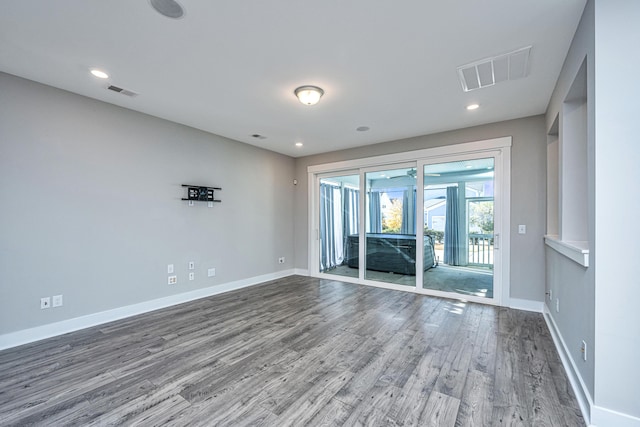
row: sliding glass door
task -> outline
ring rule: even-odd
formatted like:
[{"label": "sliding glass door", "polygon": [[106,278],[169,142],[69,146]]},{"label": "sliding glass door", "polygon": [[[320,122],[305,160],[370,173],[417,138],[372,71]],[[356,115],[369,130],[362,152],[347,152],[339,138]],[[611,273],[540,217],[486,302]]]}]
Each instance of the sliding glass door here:
[{"label": "sliding glass door", "polygon": [[509,146],[499,139],[487,142],[488,149],[449,154],[440,149],[435,156],[377,166],[366,163],[365,159],[355,162],[339,162],[338,167],[350,164],[350,171],[314,173],[310,166],[310,192],[313,196],[311,205],[310,258],[311,274],[327,278],[339,276],[340,280],[395,289],[406,289],[419,293],[501,304],[503,278],[508,278],[508,236],[504,240],[504,248],[500,247],[500,235],[508,230],[508,209],[509,185],[504,180],[509,168],[508,156]]},{"label": "sliding glass door", "polygon": [[417,171],[415,166],[406,167],[389,169],[378,169],[365,172],[366,194],[366,222],[365,279],[399,285],[416,287],[416,182]]},{"label": "sliding glass door", "polygon": [[495,160],[491,158],[472,159],[441,163],[427,164],[423,166],[423,192],[424,231],[425,237],[433,248],[433,267],[424,272],[422,287],[426,289],[493,299],[494,293],[493,279],[494,255],[494,178]]}]

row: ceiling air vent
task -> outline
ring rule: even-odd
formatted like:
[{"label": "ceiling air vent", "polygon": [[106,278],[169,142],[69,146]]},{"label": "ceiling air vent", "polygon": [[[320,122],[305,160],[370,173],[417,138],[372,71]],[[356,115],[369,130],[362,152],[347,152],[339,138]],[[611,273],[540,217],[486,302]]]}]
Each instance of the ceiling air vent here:
[{"label": "ceiling air vent", "polygon": [[458,73],[464,92],[491,86],[503,81],[514,80],[528,76],[531,45],[508,53],[474,62],[457,68]]},{"label": "ceiling air vent", "polygon": [[112,85],[108,85],[107,89],[130,97],[134,97],[138,95],[138,93]]}]

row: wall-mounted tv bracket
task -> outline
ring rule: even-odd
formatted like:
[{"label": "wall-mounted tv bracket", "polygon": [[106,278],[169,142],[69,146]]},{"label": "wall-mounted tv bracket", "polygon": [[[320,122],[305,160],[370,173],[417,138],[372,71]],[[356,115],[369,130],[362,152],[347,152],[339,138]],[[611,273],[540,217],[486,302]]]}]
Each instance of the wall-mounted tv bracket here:
[{"label": "wall-mounted tv bracket", "polygon": [[182,187],[187,187],[187,198],[182,198],[182,200],[191,202],[195,201],[208,202],[221,202],[221,200],[215,199],[214,194],[215,190],[223,190],[219,187],[212,187],[193,185],[186,184],[182,184]]}]

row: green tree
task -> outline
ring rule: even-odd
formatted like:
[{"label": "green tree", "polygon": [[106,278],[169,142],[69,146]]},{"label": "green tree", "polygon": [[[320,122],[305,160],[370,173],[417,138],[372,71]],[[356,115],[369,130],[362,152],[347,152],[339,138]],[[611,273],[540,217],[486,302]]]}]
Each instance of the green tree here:
[{"label": "green tree", "polygon": [[399,233],[401,228],[402,222],[402,214],[403,210],[402,201],[399,199],[392,199],[390,207],[384,215],[382,221],[382,229],[383,233]]},{"label": "green tree", "polygon": [[443,243],[444,233],[445,232],[436,230],[430,229],[427,227],[425,227],[424,232],[425,235],[427,235],[431,236],[434,243]]},{"label": "green tree", "polygon": [[470,202],[469,222],[471,226],[475,226],[481,229],[484,234],[493,234],[494,230],[494,206],[493,201],[480,201],[471,203]]}]

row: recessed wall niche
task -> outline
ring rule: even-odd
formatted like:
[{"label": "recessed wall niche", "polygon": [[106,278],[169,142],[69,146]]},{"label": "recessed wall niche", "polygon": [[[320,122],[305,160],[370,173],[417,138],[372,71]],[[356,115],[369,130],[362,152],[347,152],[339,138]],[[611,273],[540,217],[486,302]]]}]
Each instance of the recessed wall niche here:
[{"label": "recessed wall niche", "polygon": [[584,242],[588,241],[588,182],[587,167],[588,163],[587,152],[587,73],[585,60],[580,68],[563,104],[560,125],[560,217],[559,232],[561,240],[565,241]]},{"label": "recessed wall niche", "polygon": [[587,65],[585,58],[563,102],[560,113],[549,130],[547,138],[547,235],[544,241],[552,248],[585,267],[589,267],[588,215],[588,110]]}]

